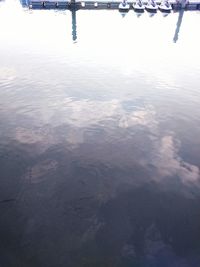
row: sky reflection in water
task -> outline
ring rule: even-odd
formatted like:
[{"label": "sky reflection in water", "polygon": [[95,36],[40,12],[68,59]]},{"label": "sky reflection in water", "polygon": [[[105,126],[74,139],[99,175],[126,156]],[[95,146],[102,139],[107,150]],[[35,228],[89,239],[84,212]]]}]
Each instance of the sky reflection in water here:
[{"label": "sky reflection in water", "polygon": [[197,26],[200,19],[198,12],[173,13],[164,18],[160,12],[151,18],[147,12],[138,18],[131,10],[123,19],[117,11],[80,11],[76,12],[77,39],[74,44],[72,37],[72,19],[70,11],[37,10],[23,9],[17,1],[7,1],[0,4],[0,59],[0,173],[1,178],[0,197],[1,216],[0,223],[1,249],[0,266],[77,266],[146,266],[195,267],[200,265],[199,249],[200,210],[199,206],[200,128],[200,105],[199,82],[200,67],[198,53],[200,42],[197,33]]}]

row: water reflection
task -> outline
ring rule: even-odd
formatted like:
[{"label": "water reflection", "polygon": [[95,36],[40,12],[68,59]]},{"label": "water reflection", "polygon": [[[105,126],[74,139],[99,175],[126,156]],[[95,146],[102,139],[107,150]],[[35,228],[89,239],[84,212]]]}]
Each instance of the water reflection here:
[{"label": "water reflection", "polygon": [[[180,29],[182,22],[184,11],[185,10],[180,10],[179,12],[178,21],[177,21],[175,33],[173,38],[173,42],[176,43],[178,41]],[[77,35],[76,14],[77,10],[76,9],[72,9],[71,11],[72,17],[72,39],[75,43],[77,40]],[[153,17],[158,14],[154,13],[148,13],[149,17]],[[123,19],[127,14],[127,13],[120,12],[120,13]],[[162,13],[163,18],[164,17],[166,17],[171,14],[168,13]],[[138,18],[141,17],[142,13],[140,12],[141,13],[136,12],[136,15]]]},{"label": "water reflection", "polygon": [[[72,6],[70,9],[72,17],[72,38],[73,42],[77,42],[77,25],[76,16],[77,10],[76,8]],[[176,43],[178,41],[180,29],[182,22],[184,11],[185,10],[180,10],[179,13],[178,20],[176,26],[175,33],[173,38],[173,42]],[[25,0],[20,1],[20,2],[23,7],[28,7],[30,3]],[[148,12],[148,16],[152,18],[153,17],[159,15],[156,13]],[[171,14],[167,13],[162,13],[162,16],[165,17],[169,16]],[[123,19],[127,14],[128,13],[124,13],[120,12],[120,13]],[[140,13],[134,12],[136,13],[136,17],[140,18],[142,14]]]},{"label": "water reflection", "polygon": [[[197,34],[192,41],[193,50],[189,52],[191,28],[182,28],[182,40],[186,40],[175,45],[171,45],[171,34],[178,14],[172,14],[165,18],[158,14],[151,19],[146,13],[138,19],[130,11],[123,21],[117,11],[78,11],[79,42],[74,46],[71,41],[71,33],[76,42],[76,12],[41,10],[25,11],[17,7],[16,11],[0,9],[1,30],[0,55],[1,59],[0,68],[0,215],[0,265],[12,267],[58,266],[83,267],[87,266],[103,267],[154,266],[177,267],[196,267],[200,265],[200,243],[199,239],[200,215],[200,175],[199,170],[200,128],[199,105],[200,107],[199,78],[200,71],[195,49],[199,48],[199,40]],[[184,19],[193,26],[199,18],[186,12]],[[9,24],[9,19],[17,17],[16,24]]]},{"label": "water reflection", "polygon": [[74,9],[73,8],[71,12],[72,16],[72,38],[75,43],[77,39],[77,34],[76,19],[76,10]]},{"label": "water reflection", "polygon": [[175,44],[178,40],[179,36],[179,34],[183,18],[184,12],[184,10],[180,10],[179,13],[178,20],[176,26],[176,28],[173,40]]}]

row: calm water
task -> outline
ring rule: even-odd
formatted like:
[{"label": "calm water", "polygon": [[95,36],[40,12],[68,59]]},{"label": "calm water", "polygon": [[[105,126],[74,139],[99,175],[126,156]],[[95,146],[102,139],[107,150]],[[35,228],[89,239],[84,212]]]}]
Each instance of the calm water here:
[{"label": "calm water", "polygon": [[137,16],[132,10],[123,18],[118,11],[79,11],[73,14],[69,11],[31,10],[22,7],[18,1],[0,2],[0,267],[162,267],[200,267],[200,86],[200,40],[199,36],[200,12],[172,13],[165,17],[161,13],[151,16],[147,13]]}]

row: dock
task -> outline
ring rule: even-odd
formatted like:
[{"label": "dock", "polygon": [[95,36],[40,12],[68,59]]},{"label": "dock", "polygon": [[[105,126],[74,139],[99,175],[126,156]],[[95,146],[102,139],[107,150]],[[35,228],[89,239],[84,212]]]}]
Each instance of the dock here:
[{"label": "dock", "polygon": [[[26,0],[26,6],[27,6],[32,9],[69,9],[69,10],[73,9],[77,10],[82,9],[118,9],[119,3],[122,1],[118,0],[96,0],[98,1],[88,0],[85,1],[83,0],[34,0]],[[182,10],[180,9],[189,10],[200,10],[200,0],[168,0],[171,5],[173,10]],[[130,0],[126,2],[129,3],[131,8],[129,9],[133,9],[132,7],[135,2],[136,1],[130,1]],[[155,3],[160,4],[162,0],[156,0]],[[145,5],[148,1],[144,0],[143,2]]]}]

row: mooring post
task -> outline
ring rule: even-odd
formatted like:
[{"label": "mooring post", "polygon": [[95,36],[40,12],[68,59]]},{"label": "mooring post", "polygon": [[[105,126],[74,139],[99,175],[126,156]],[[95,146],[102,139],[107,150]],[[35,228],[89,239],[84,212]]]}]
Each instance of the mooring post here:
[{"label": "mooring post", "polygon": [[72,9],[76,7],[76,0],[70,0],[70,6]]},{"label": "mooring post", "polygon": [[180,1],[181,7],[181,9],[185,9],[186,6],[188,2],[188,0],[182,0]]}]

